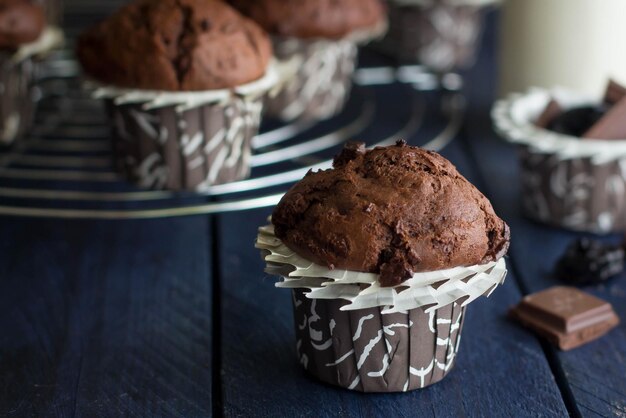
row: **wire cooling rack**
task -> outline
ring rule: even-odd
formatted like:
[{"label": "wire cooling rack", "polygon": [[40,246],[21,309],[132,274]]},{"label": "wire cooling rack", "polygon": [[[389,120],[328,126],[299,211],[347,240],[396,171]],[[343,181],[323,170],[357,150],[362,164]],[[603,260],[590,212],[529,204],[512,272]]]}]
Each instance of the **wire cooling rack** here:
[{"label": "wire cooling rack", "polygon": [[39,84],[41,94],[34,131],[12,147],[0,153],[0,215],[78,219],[125,219],[185,216],[244,210],[275,205],[287,189],[310,170],[330,167],[332,158],[347,140],[358,139],[370,146],[391,144],[401,137],[412,144],[439,151],[452,140],[460,128],[465,108],[463,97],[458,91],[461,83],[460,77],[452,74],[439,78],[417,66],[359,68],[355,75],[355,86],[346,110],[336,117],[316,124],[299,121],[283,125],[267,122],[253,142],[252,174],[249,179],[215,186],[202,193],[143,190],[125,182],[114,170],[109,135],[109,125],[101,103],[90,98],[81,88],[76,65],[70,53],[61,51],[49,60]]}]

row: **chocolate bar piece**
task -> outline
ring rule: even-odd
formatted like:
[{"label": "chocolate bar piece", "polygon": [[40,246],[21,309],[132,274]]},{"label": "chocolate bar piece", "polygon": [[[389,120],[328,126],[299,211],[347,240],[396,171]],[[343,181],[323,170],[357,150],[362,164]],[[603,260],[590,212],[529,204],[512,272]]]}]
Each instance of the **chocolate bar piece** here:
[{"label": "chocolate bar piece", "polygon": [[600,337],[619,324],[619,319],[609,303],[572,287],[556,286],[540,292],[526,296],[517,306],[510,310],[509,314],[523,325],[531,329],[564,351],[575,348]]},{"label": "chocolate bar piece", "polygon": [[545,109],[535,122],[535,125],[540,128],[546,129],[554,119],[563,113],[563,109],[555,99],[551,99]]},{"label": "chocolate bar piece", "polygon": [[613,105],[619,102],[622,98],[626,97],[626,88],[610,78],[606,89],[604,98],[604,102],[610,105]]},{"label": "chocolate bar piece", "polygon": [[588,139],[626,139],[626,97],[624,97],[616,104],[585,133],[584,133],[583,138]]}]

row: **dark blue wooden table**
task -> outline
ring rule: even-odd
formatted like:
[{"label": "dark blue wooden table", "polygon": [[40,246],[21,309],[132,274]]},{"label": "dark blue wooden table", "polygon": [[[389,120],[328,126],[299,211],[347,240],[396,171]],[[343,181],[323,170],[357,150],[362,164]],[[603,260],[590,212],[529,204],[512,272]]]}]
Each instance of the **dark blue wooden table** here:
[{"label": "dark blue wooden table", "polygon": [[[442,152],[491,199],[498,213],[511,225],[512,233],[508,280],[488,299],[477,300],[469,308],[458,361],[451,375],[435,386],[408,394],[366,395],[325,386],[305,376],[295,358],[290,294],[274,288],[275,279],[266,275],[254,241],[257,227],[265,222],[272,208],[208,215],[159,217],[152,219],[80,219],[80,211],[63,219],[21,209],[39,205],[57,210],[71,209],[124,211],[163,207],[163,201],[114,203],[105,199],[95,202],[16,196],[13,191],[27,186],[36,190],[72,185],[72,180],[44,178],[16,179],[16,173],[29,173],[28,160],[0,169],[0,230],[0,417],[80,417],[147,416],[188,417],[221,416],[404,416],[408,417],[507,416],[626,416],[626,277],[584,289],[611,302],[624,323],[602,339],[564,354],[506,319],[506,310],[525,294],[559,283],[549,274],[556,259],[576,234],[532,223],[521,216],[515,150],[494,135],[488,113],[494,97],[495,63],[495,18],[491,17],[480,62],[467,75],[463,91],[468,104],[463,126]],[[370,142],[395,131],[396,119],[411,117],[412,109],[402,95],[409,85],[372,88],[378,105],[374,122],[358,136]],[[420,145],[447,126],[440,113],[440,93],[416,93],[426,108],[423,124],[406,139]],[[128,191],[129,186],[108,183],[94,179],[95,191],[113,193]],[[214,203],[214,198],[183,196],[177,204]],[[82,12],[68,15],[68,24],[95,20]],[[95,121],[104,120],[97,107],[72,110],[90,114]],[[68,121],[64,127],[89,133],[90,125]],[[384,62],[377,54],[366,53],[365,64]],[[89,172],[97,179],[109,175],[95,168]],[[39,156],[36,149],[26,155]],[[49,136],[46,141],[64,140]]]}]

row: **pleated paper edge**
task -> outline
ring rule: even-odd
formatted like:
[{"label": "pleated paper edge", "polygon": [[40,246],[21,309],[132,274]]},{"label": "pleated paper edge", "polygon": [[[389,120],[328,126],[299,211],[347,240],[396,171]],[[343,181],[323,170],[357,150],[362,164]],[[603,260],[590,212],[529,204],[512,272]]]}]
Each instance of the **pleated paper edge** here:
[{"label": "pleated paper edge", "polygon": [[[384,307],[383,313],[405,312],[417,308],[423,308],[429,312],[455,302],[464,307],[482,295],[489,296],[505,279],[507,271],[504,259],[481,265],[417,273],[410,279],[397,286],[389,288],[380,287],[377,274],[337,269],[331,270],[299,256],[285,245],[274,234],[273,225],[260,227],[255,246],[263,252],[263,257],[266,262],[266,273],[279,276],[282,280],[275,287],[293,289],[308,289],[307,297],[313,299],[343,299],[349,302],[341,310],[353,310],[377,307]],[[364,284],[369,287],[361,289]]]}]

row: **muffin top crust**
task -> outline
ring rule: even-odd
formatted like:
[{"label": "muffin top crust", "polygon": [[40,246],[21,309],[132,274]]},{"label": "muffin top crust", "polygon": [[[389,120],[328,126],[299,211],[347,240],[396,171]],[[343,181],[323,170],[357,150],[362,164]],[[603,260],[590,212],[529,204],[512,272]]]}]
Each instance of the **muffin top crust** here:
[{"label": "muffin top crust", "polygon": [[224,2],[217,0],[139,0],[124,7],[107,19],[83,34],[79,40],[77,48],[78,58],[87,74],[100,82],[114,86],[150,90],[181,91],[196,91],[236,87],[261,78],[265,73],[272,54],[271,44],[268,36],[257,24],[240,14]]},{"label": "muffin top crust", "polygon": [[43,9],[37,5],[28,0],[0,0],[0,49],[7,50],[18,49],[21,45],[33,42],[40,36],[46,24]]},{"label": "muffin top crust", "polygon": [[309,173],[286,194],[274,210],[272,217],[276,235],[291,249],[303,257],[322,265],[356,271],[379,273],[381,286],[395,286],[412,277],[414,273],[487,263],[499,259],[508,251],[510,234],[508,226],[495,214],[490,202],[445,159],[437,153],[406,145],[402,140],[394,146],[366,150],[362,144],[349,144],[335,159],[332,169]]},{"label": "muffin top crust", "polygon": [[318,38],[339,39],[356,30],[372,27],[383,21],[387,16],[380,0],[230,0],[230,3],[244,14],[251,17],[272,35],[302,38]]}]

